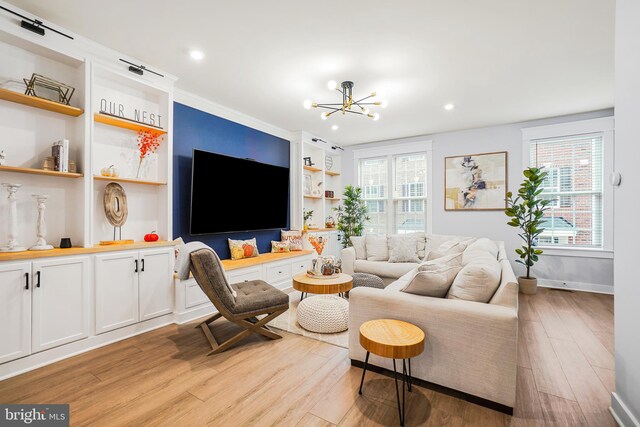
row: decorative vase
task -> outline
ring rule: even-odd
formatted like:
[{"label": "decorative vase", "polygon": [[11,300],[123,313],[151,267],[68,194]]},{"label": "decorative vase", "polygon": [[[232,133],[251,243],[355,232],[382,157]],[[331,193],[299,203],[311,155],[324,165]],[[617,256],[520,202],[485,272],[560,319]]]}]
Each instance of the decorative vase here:
[{"label": "decorative vase", "polygon": [[8,197],[9,202],[8,235],[8,241],[7,246],[0,248],[0,252],[15,252],[24,251],[27,249],[19,245],[17,238],[18,231],[17,230],[17,198],[16,194],[21,185],[21,184],[2,183],[9,194]]},{"label": "decorative vase", "polygon": [[537,278],[526,278],[519,275],[518,280],[520,292],[524,294],[532,295],[537,293]]},{"label": "decorative vase", "polygon": [[49,250],[54,247],[46,242],[46,230],[45,215],[44,217],[46,206],[45,207],[46,200],[50,197],[47,195],[31,195],[36,199],[37,203],[37,215],[36,228],[37,242],[28,250]]}]

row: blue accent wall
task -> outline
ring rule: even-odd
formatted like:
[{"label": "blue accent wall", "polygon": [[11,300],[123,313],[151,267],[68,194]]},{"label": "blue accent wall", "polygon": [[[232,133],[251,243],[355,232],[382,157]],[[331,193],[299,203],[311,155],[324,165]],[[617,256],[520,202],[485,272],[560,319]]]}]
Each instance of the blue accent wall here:
[{"label": "blue accent wall", "polygon": [[[247,239],[256,237],[260,253],[271,252],[270,240],[280,240],[280,230],[268,230],[234,233],[224,233],[192,236],[189,234],[192,163],[192,149],[198,149],[241,158],[252,158],[259,162],[286,167],[290,166],[290,149],[288,141],[179,103],[174,103],[173,170],[173,238],[181,237],[187,242],[196,240],[204,242],[213,248],[222,259],[231,257],[227,239]],[[268,183],[257,181],[255,191],[269,191]],[[217,183],[221,185],[234,185],[231,175],[229,181]],[[224,200],[220,200],[220,209],[227,209]],[[257,207],[257,211],[269,208],[265,207]],[[215,218],[214,212],[211,219]]]}]

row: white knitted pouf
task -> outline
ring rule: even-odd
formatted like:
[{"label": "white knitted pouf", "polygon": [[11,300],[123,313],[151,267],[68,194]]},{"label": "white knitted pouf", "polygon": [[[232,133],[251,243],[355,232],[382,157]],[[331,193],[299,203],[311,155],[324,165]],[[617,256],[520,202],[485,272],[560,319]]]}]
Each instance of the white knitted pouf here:
[{"label": "white knitted pouf", "polygon": [[333,295],[319,295],[306,298],[299,303],[297,310],[297,320],[301,327],[311,332],[324,333],[335,333],[344,331],[348,329],[348,302],[343,298]]}]

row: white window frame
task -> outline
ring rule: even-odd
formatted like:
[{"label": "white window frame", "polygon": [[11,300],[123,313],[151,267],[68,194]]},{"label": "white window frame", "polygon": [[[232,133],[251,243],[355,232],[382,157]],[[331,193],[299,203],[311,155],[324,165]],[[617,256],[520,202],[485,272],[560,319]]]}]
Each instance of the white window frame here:
[{"label": "white window frame", "polygon": [[[532,140],[566,137],[585,134],[602,133],[602,162],[602,201],[603,207],[602,230],[603,248],[560,248],[552,246],[539,245],[546,255],[571,256],[599,258],[613,258],[614,251],[613,232],[614,223],[613,216],[613,189],[608,178],[614,170],[614,116],[594,119],[528,128],[522,128],[523,144],[523,169],[530,165],[530,148]],[[560,180],[560,172],[557,179]]]},{"label": "white window frame", "polygon": [[[353,151],[354,170],[355,172],[354,180],[358,186],[361,186],[359,164],[361,160],[372,158],[378,158],[387,157],[388,171],[390,182],[395,183],[395,168],[394,157],[401,155],[422,153],[426,153],[427,168],[426,185],[426,195],[425,199],[426,207],[426,233],[431,234],[432,232],[433,214],[433,196],[432,187],[433,183],[432,174],[432,162],[433,158],[432,153],[433,148],[431,139],[413,142],[401,143],[390,142],[389,144],[381,147],[376,147],[357,149]],[[394,201],[399,199],[394,198],[395,188],[390,187],[384,199],[387,203],[387,234],[391,234],[395,233],[394,227],[396,216]]]}]

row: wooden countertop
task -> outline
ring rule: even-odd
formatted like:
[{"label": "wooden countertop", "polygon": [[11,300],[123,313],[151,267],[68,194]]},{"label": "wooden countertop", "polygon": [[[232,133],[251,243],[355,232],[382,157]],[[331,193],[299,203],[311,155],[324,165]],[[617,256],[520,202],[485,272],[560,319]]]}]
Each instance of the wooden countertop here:
[{"label": "wooden countertop", "polygon": [[[245,268],[272,262],[280,261],[293,258],[312,254],[314,250],[302,250],[300,251],[294,251],[286,253],[267,253],[260,255],[257,257],[245,258],[237,260],[225,259],[221,261],[225,271],[230,271],[242,268]],[[174,273],[174,279],[177,279],[177,273]],[[192,275],[190,272],[189,276],[191,279]]]},{"label": "wooden countertop", "polygon": [[313,250],[303,250],[299,251],[295,251],[282,253],[268,253],[262,254],[256,257],[246,258],[235,260],[226,259],[221,261],[226,271],[249,267],[266,263],[278,261],[300,256],[308,255],[314,252]]},{"label": "wooden countertop", "polygon": [[119,251],[145,249],[161,247],[167,247],[174,246],[173,241],[168,241],[146,242],[142,241],[131,244],[102,246],[98,245],[91,247],[74,247],[66,249],[55,248],[51,250],[35,251],[9,252],[0,252],[0,261],[28,260],[42,258],[88,254]]}]

